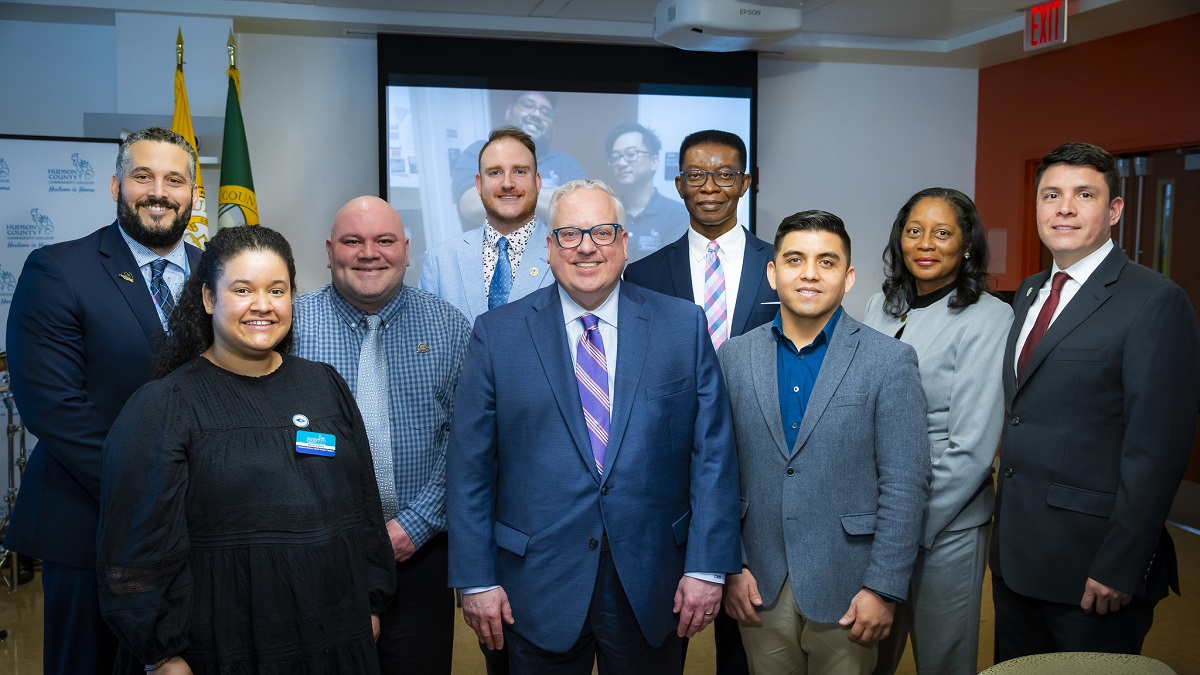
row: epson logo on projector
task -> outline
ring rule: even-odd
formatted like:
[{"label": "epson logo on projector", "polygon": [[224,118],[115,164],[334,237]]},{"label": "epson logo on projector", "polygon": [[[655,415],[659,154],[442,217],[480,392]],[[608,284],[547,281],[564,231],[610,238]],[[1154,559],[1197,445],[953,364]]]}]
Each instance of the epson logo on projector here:
[{"label": "epson logo on projector", "polygon": [[744,8],[740,10],[740,15],[748,15],[761,16],[761,10],[757,9],[748,9]]}]

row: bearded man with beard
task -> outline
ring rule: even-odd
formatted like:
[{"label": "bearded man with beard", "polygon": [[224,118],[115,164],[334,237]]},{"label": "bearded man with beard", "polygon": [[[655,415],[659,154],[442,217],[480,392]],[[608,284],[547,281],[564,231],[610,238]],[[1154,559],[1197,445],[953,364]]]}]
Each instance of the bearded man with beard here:
[{"label": "bearded man with beard", "polygon": [[7,336],[12,391],[27,427],[39,439],[26,469],[5,542],[9,549],[41,560],[44,593],[44,673],[72,674],[111,673],[118,641],[100,616],[95,568],[101,448],[111,426],[129,396],[150,379],[156,346],[165,337],[170,313],[188,274],[198,263],[201,250],[182,241],[197,193],[195,152],[185,138],[167,129],[151,128],[130,134],[120,147],[110,191],[117,204],[117,221],[82,238],[54,244],[31,252],[20,275],[10,308]]},{"label": "bearded man with beard", "polygon": [[[538,148],[536,159],[540,174],[542,191],[537,203],[537,214],[543,221],[548,217],[549,197],[557,187],[567,182],[586,178],[584,170],[575,158],[551,147],[556,120],[557,94],[551,92],[521,91],[516,93],[505,111],[505,124],[520,130],[529,136]],[[477,197],[473,180],[476,173],[475,160],[485,145],[485,141],[477,141],[465,149],[460,155],[452,171],[452,193],[455,197],[464,230],[475,228],[485,216],[485,204]]]}]

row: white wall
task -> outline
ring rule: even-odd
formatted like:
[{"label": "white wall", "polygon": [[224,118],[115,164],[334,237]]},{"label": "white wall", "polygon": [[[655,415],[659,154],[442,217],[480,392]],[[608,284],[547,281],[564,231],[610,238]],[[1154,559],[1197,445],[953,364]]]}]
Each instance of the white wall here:
[{"label": "white wall", "polygon": [[880,290],[883,279],[881,255],[896,213],[913,193],[930,186],[953,187],[973,196],[974,190],[978,75],[976,70],[783,61],[760,58],[758,136],[760,181],[757,208],[757,235],[770,242],[782,218],[802,210],[822,209],[842,217],[852,240],[856,285],[843,304],[857,318],[871,295]]}]

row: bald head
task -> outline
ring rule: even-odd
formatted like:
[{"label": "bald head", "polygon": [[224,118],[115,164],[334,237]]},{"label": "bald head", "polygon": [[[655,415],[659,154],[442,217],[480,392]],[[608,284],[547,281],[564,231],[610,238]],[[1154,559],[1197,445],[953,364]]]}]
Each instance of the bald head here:
[{"label": "bald head", "polygon": [[408,263],[408,241],[400,216],[392,206],[382,199],[372,196],[361,196],[350,201],[335,214],[331,235],[326,245],[333,286],[351,304],[368,313],[375,313],[400,292]]}]

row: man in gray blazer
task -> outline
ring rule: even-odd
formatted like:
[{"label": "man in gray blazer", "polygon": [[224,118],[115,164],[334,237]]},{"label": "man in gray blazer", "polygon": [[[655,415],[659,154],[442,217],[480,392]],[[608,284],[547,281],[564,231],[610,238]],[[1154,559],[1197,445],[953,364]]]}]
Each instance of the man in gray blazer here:
[{"label": "man in gray blazer", "polygon": [[535,215],[541,182],[537,167],[535,142],[527,133],[514,127],[501,127],[492,132],[479,154],[479,171],[474,180],[486,214],[485,224],[433,247],[425,254],[418,287],[441,297],[462,312],[470,322],[487,310],[522,297],[552,282],[547,255],[547,229]]},{"label": "man in gray blazer", "polygon": [[741,482],[743,573],[727,576],[724,609],[740,623],[751,673],[869,673],[875,664],[878,641],[889,633],[896,602],[905,602],[919,540],[930,476],[925,404],[913,349],[859,323],[845,313],[840,303],[854,281],[849,238],[840,217],[821,211],[805,211],[786,218],[779,227],[766,276],[782,301],[776,320],[728,341],[718,353],[730,393]]}]

